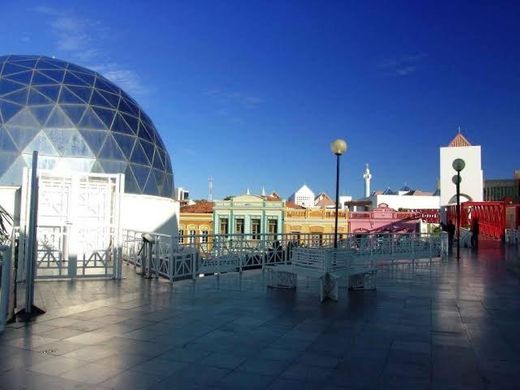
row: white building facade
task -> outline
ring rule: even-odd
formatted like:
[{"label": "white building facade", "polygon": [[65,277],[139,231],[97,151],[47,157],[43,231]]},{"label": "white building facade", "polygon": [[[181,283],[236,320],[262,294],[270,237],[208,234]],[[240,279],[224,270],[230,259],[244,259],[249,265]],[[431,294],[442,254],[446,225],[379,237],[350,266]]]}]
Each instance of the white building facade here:
[{"label": "white building facade", "polygon": [[315,203],[315,193],[305,184],[288,198],[289,201],[306,208],[310,208],[314,207]]},{"label": "white building facade", "polygon": [[474,201],[479,202],[483,201],[483,173],[481,163],[481,146],[472,146],[466,138],[459,132],[447,147],[440,147],[440,205],[443,206],[456,203],[456,187],[451,178],[458,173],[452,168],[453,160],[460,158],[464,160],[465,164],[465,168],[460,172],[461,178],[460,190],[461,202],[470,201]]}]

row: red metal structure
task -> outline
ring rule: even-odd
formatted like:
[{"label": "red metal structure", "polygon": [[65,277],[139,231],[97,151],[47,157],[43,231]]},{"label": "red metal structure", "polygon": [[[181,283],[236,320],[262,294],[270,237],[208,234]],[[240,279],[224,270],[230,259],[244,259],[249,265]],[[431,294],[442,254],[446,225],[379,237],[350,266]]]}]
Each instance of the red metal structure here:
[{"label": "red metal structure", "polygon": [[423,221],[427,223],[434,223],[439,224],[440,222],[440,213],[439,209],[407,209],[403,211],[406,211],[412,213],[415,215],[419,214],[419,218]]},{"label": "red metal structure", "polygon": [[[461,219],[460,226],[464,228],[470,228],[472,219],[479,218],[480,235],[495,239],[503,239],[506,226],[506,206],[505,202],[465,202],[461,204]],[[447,208],[447,219],[452,220],[455,224],[456,218],[456,205],[452,205]]]}]

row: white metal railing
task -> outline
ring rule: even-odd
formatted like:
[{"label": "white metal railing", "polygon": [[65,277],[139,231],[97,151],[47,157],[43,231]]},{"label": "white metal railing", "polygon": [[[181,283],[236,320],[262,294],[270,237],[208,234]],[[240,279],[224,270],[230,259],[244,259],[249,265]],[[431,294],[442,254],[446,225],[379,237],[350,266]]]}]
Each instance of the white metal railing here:
[{"label": "white metal railing", "polygon": [[15,231],[13,228],[10,237],[1,244],[0,245],[0,333],[2,333],[5,328],[6,323],[14,313],[14,295],[15,283],[13,271],[15,254]]},{"label": "white metal railing", "polygon": [[[113,245],[115,233],[109,228],[91,228],[83,227],[82,232],[87,235],[92,234],[98,236],[104,235],[107,244],[101,248],[82,246],[77,243],[70,245],[70,227],[66,225],[39,225],[37,232],[36,269],[35,279],[75,278],[102,277],[120,279],[121,249]],[[30,261],[26,246],[27,236],[18,226],[15,230],[18,235],[18,258],[26,260],[19,263],[17,280],[21,281],[25,280],[25,270],[26,262]]]},{"label": "white metal railing", "polygon": [[505,241],[507,244],[514,245],[520,245],[520,230],[518,229],[505,229]]},{"label": "white metal railing", "polygon": [[[293,234],[250,234],[173,236],[155,233],[126,230],[123,235],[122,257],[128,264],[132,264],[136,270],[149,277],[163,276],[171,280],[196,277],[201,274],[219,274],[224,272],[239,271],[254,268],[261,268],[270,265],[291,263],[293,248],[332,248],[333,235]],[[358,263],[365,262],[371,266],[389,264],[396,264],[405,261],[412,263],[420,259],[430,260],[447,255],[447,236],[423,234],[377,234],[355,234],[343,235],[338,243],[338,250],[351,252]],[[154,242],[147,248],[143,234],[148,234],[149,242]]]}]

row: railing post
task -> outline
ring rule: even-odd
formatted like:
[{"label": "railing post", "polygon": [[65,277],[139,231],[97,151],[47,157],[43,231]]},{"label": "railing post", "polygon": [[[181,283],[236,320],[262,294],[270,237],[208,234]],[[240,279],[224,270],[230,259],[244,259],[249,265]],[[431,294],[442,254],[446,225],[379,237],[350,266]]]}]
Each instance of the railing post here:
[{"label": "railing post", "polygon": [[77,255],[75,254],[69,254],[68,259],[67,266],[68,264],[68,277],[71,279],[75,279],[77,275]]},{"label": "railing post", "polygon": [[11,248],[8,246],[0,246],[0,253],[3,253],[1,264],[1,269],[2,275],[0,283],[0,333],[4,330],[7,319],[9,308],[10,289],[11,269]]}]

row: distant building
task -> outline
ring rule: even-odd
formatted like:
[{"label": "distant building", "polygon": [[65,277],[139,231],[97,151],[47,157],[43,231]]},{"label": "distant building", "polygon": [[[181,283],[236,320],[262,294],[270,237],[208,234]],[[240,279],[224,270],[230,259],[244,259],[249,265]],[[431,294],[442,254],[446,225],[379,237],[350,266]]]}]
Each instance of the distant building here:
[{"label": "distant building", "polygon": [[[315,243],[322,243],[324,235],[330,235],[334,233],[335,219],[335,210],[323,208],[305,208],[288,201],[285,208],[284,221],[284,232],[291,235],[295,239],[299,240],[301,234],[311,234],[311,240]],[[338,230],[339,238],[348,233],[348,219],[349,213],[345,210],[339,210],[338,215]]]},{"label": "distant building", "polygon": [[420,209],[440,209],[440,197],[432,192],[426,192],[418,190],[411,190],[408,186],[404,186],[399,191],[395,192],[390,189],[389,188],[382,192],[375,191],[369,198],[374,209],[378,207],[381,204],[386,204],[389,208],[397,210]]},{"label": "distant building", "polygon": [[243,195],[230,197],[228,200],[214,201],[213,226],[215,234],[250,234],[252,239],[260,239],[262,234],[279,234],[283,233],[283,224],[284,202],[278,195],[274,194],[267,196],[259,196],[247,194]]},{"label": "distant building", "polygon": [[373,210],[365,212],[350,212],[349,224],[351,233],[382,232],[404,233],[420,231],[421,222],[420,217],[417,213],[409,212],[400,212],[390,207],[386,204],[381,204]]},{"label": "distant building", "polygon": [[180,208],[179,233],[181,243],[208,243],[211,239],[210,237],[213,233],[213,202],[202,200],[190,205],[186,205]]},{"label": "distant building", "polygon": [[314,207],[323,208],[333,208],[334,210],[336,202],[327,194],[323,192],[322,192],[314,198]]},{"label": "distant building", "polygon": [[288,201],[301,206],[308,208],[314,207],[315,201],[315,194],[308,186],[304,184],[304,185],[289,197]]},{"label": "distant building", "polygon": [[520,170],[516,170],[513,179],[493,179],[484,181],[484,201],[497,201],[510,200],[515,203],[520,203]]},{"label": "distant building", "polygon": [[440,205],[443,206],[456,203],[456,187],[451,178],[458,173],[452,168],[453,160],[459,158],[463,159],[465,163],[465,167],[460,173],[462,180],[461,179],[460,190],[461,202],[470,201],[480,202],[483,201],[483,173],[481,165],[481,146],[472,146],[459,130],[458,134],[454,138],[447,147],[440,147]]}]

